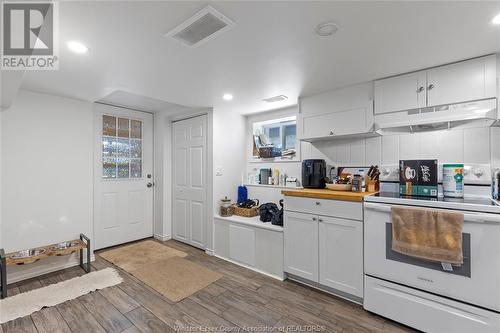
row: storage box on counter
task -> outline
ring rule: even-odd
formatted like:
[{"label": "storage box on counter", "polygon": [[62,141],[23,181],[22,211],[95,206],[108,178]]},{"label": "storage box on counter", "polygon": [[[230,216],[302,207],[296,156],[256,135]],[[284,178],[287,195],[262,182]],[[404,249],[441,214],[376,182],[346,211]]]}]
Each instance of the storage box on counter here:
[{"label": "storage box on counter", "polygon": [[438,197],[438,165],[437,160],[400,160],[399,166],[400,182],[400,195],[411,195],[419,196]]}]

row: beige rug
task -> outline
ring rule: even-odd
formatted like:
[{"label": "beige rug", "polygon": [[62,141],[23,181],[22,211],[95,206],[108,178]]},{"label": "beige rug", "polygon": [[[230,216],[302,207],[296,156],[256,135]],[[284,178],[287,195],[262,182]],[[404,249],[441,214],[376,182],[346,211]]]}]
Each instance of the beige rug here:
[{"label": "beige rug", "polygon": [[165,246],[154,241],[149,240],[127,246],[103,252],[99,255],[105,259],[120,267],[134,276],[172,301],[177,302],[193,294],[209,285],[222,277],[222,275],[204,267],[185,259],[187,253]]},{"label": "beige rug", "polygon": [[0,300],[0,324],[29,315],[45,307],[54,306],[86,294],[96,290],[116,285],[122,282],[122,279],[116,270],[112,268],[106,268],[99,271],[94,271],[87,274],[44,287],[11,296],[4,299]]}]

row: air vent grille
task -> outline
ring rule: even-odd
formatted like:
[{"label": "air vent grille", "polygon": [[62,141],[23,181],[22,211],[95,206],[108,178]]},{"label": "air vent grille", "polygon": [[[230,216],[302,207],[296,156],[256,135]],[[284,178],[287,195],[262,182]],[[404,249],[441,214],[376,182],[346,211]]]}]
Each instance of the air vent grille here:
[{"label": "air vent grille", "polygon": [[166,37],[171,37],[189,46],[196,46],[216,36],[230,28],[233,22],[209,5],[187,20],[170,32],[166,34]]},{"label": "air vent grille", "polygon": [[263,100],[264,102],[271,103],[287,100],[288,98],[287,96],[283,95],[279,95],[264,99]]}]

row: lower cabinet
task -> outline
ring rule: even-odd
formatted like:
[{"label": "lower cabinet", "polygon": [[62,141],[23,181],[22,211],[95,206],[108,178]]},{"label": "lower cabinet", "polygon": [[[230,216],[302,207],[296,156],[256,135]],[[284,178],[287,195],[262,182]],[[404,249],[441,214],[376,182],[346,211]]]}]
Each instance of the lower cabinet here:
[{"label": "lower cabinet", "polygon": [[361,221],[357,221],[328,217],[318,217],[319,227],[319,283],[326,286],[363,298],[363,225]]},{"label": "lower cabinet", "polygon": [[313,283],[319,287],[346,296],[350,295],[353,300],[360,301],[363,297],[363,221],[291,211],[285,211],[284,216],[284,268],[285,272]]},{"label": "lower cabinet", "polygon": [[318,219],[316,215],[292,212],[285,212],[284,219],[284,261],[285,271],[294,275],[307,279],[311,281],[318,282]]},{"label": "lower cabinet", "polygon": [[234,216],[227,218],[218,216],[214,218],[214,254],[218,257],[271,276],[281,280],[284,278],[283,267],[283,228],[259,221],[258,217],[254,218],[249,218]]}]

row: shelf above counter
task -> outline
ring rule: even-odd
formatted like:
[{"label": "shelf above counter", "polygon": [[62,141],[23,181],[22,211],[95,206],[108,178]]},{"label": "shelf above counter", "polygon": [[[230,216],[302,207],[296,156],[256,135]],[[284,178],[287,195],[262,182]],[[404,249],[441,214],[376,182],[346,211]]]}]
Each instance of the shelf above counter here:
[{"label": "shelf above counter", "polygon": [[273,185],[257,184],[244,184],[245,186],[250,187],[254,187],[271,188],[287,189],[292,190],[297,190],[304,189],[301,187],[293,187],[277,185]]}]

